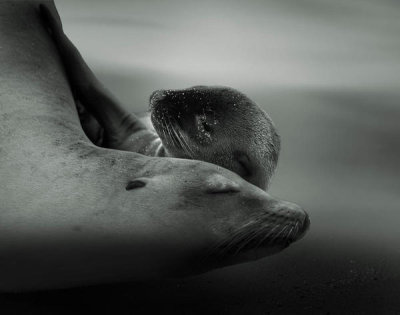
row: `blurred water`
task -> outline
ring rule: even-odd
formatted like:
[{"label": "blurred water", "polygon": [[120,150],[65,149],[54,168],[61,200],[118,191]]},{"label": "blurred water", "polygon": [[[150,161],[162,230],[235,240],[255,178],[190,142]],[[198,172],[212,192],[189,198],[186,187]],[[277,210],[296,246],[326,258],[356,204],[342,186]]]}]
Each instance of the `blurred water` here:
[{"label": "blurred water", "polygon": [[123,313],[123,307],[129,307],[132,311],[148,313],[152,310],[179,313],[219,313],[284,314],[297,313],[344,314],[348,313],[383,314],[400,314],[398,295],[400,291],[400,179],[400,39],[400,4],[392,0],[356,0],[196,1],[120,1],[58,0],[57,4],[67,32],[99,77],[127,107],[136,112],[147,111],[147,98],[156,88],[182,88],[197,84],[213,84],[230,85],[244,92],[270,113],[282,137],[283,145],[279,166],[270,193],[301,204],[311,214],[311,230],[304,239],[280,254],[260,261],[215,271],[192,279],[80,290],[32,296],[26,299],[35,305],[54,300],[54,309],[71,300],[84,301],[92,308],[107,308]]},{"label": "blurred water", "polygon": [[57,2],[67,31],[94,66],[100,65],[112,69],[117,66],[130,69],[143,68],[184,76],[189,80],[212,82],[220,84],[263,87],[269,85],[297,87],[301,86],[354,87],[372,88],[381,87],[397,88],[400,77],[399,51],[400,11],[398,2],[391,0],[269,0],[233,1],[223,0],[185,1],[181,0],[159,1],[132,1],[122,0],[116,1],[65,0]]}]

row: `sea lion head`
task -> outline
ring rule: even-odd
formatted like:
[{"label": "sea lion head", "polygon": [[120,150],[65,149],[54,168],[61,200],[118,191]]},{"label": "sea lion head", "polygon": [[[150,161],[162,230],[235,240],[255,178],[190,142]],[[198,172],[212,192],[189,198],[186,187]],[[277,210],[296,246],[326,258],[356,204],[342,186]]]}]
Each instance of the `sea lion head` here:
[{"label": "sea lion head", "polygon": [[[169,242],[173,244],[167,251],[165,246],[150,246],[164,249],[163,258],[181,255],[179,266],[175,258],[177,274],[193,274],[224,266],[258,259],[279,252],[304,236],[309,226],[309,218],[306,212],[296,204],[274,198],[263,190],[249,183],[235,173],[212,164],[198,161],[169,158],[154,158],[148,167],[158,172],[153,176],[140,178],[127,186],[128,192],[136,200],[140,200],[141,209],[149,209],[140,214],[150,218],[144,226],[149,230],[163,231],[164,235],[152,233],[158,242]],[[154,224],[162,226],[162,228],[152,228]],[[155,203],[161,207],[154,207]]]},{"label": "sea lion head", "polygon": [[267,113],[245,95],[237,90],[227,87],[219,87],[195,86],[187,89],[177,90],[157,90],[150,97],[151,118],[155,129],[159,135],[169,156],[207,161],[224,167],[238,174],[246,180],[262,189],[266,190],[277,164],[280,147],[280,139],[275,127]]}]

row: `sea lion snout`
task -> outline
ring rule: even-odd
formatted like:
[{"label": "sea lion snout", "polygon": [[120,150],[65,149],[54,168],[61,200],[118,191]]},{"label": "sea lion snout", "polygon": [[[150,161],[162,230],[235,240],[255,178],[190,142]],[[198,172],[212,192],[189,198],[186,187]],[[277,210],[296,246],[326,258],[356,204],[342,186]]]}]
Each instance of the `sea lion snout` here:
[{"label": "sea lion snout", "polygon": [[248,209],[244,212],[241,212],[234,224],[230,226],[229,232],[224,241],[220,242],[218,248],[219,252],[218,255],[232,255],[243,254],[251,252],[259,258],[262,256],[274,253],[284,249],[292,243],[297,241],[305,235],[310,225],[310,220],[306,211],[294,203],[275,198],[264,192],[255,188],[250,190],[245,187],[241,187],[243,193],[238,194],[238,200],[242,207]]},{"label": "sea lion snout", "polygon": [[164,90],[157,90],[153,92],[152,93],[149,98],[149,102],[150,106],[151,106],[157,102],[163,100],[161,99],[165,98],[166,94]]},{"label": "sea lion snout", "polygon": [[290,224],[295,224],[296,226],[295,240],[299,240],[303,237],[310,226],[310,221],[308,213],[304,209],[298,205],[294,203],[282,200],[278,200],[276,204],[273,209],[282,219]]},{"label": "sea lion snout", "polygon": [[[218,262],[222,262],[226,265],[250,260],[254,260],[277,253],[283,250],[293,243],[301,239],[306,233],[310,225],[310,220],[308,214],[298,205],[271,197],[267,194],[256,196],[250,201],[250,195],[246,193],[246,188],[242,186],[242,193],[230,197],[237,198],[237,199],[242,208],[236,212],[220,226],[221,230],[225,230],[226,234],[217,243],[211,250],[210,255],[206,258]],[[245,196],[241,195],[245,192]]]}]

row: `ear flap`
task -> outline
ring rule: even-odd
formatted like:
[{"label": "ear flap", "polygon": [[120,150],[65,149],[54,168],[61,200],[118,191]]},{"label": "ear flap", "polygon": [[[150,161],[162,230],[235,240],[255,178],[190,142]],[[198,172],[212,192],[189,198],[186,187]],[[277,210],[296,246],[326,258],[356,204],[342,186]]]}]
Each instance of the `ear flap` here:
[{"label": "ear flap", "polygon": [[142,180],[138,179],[131,181],[127,184],[126,189],[127,191],[130,190],[143,187],[146,185],[146,182]]},{"label": "ear flap", "polygon": [[240,176],[245,177],[251,176],[253,171],[251,166],[251,162],[250,159],[246,153],[241,151],[236,151],[235,153],[234,151],[234,156],[240,166]]}]

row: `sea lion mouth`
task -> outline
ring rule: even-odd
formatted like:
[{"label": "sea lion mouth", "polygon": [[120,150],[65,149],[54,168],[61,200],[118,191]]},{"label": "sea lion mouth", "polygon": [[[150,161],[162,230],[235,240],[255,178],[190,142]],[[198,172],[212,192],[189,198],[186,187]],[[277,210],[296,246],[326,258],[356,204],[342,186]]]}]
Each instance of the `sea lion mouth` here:
[{"label": "sea lion mouth", "polygon": [[227,260],[233,264],[243,261],[254,260],[279,252],[287,247],[292,243],[301,239],[306,233],[310,226],[310,220],[308,214],[303,211],[300,218],[290,219],[286,216],[278,213],[270,213],[251,218],[245,223],[232,231],[221,241],[211,248],[206,258],[207,261],[223,262],[225,265]]}]

